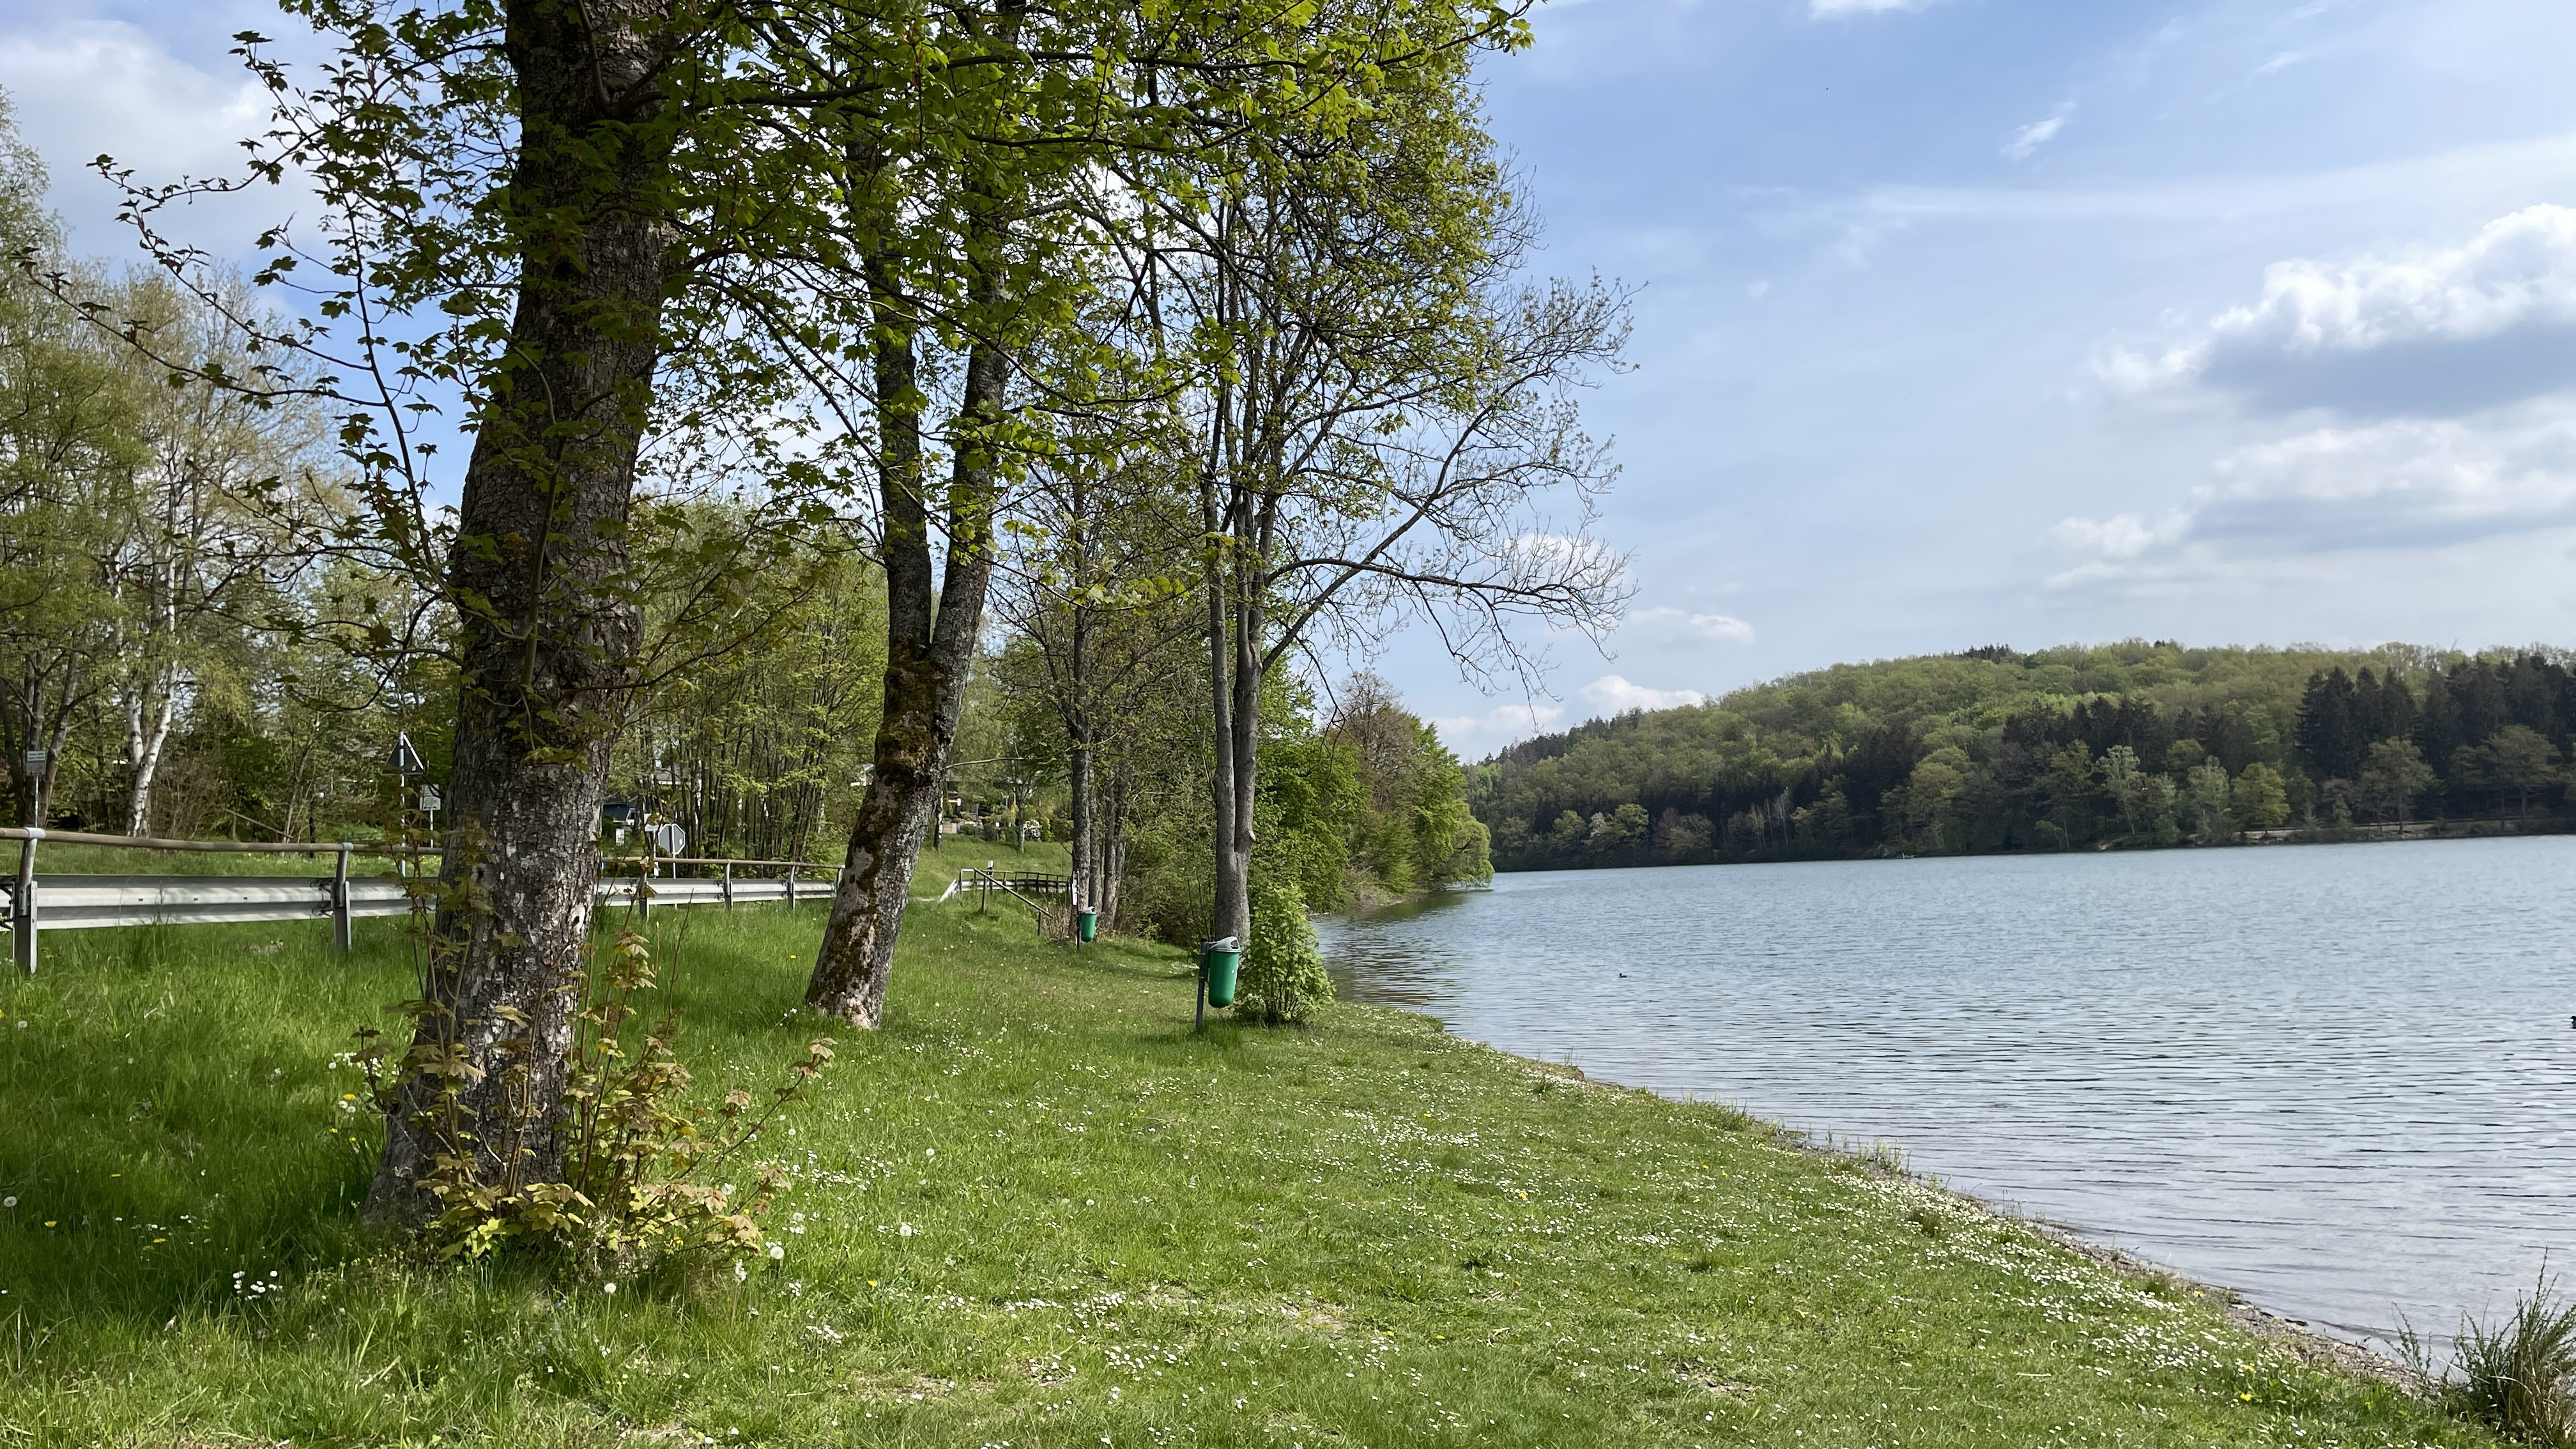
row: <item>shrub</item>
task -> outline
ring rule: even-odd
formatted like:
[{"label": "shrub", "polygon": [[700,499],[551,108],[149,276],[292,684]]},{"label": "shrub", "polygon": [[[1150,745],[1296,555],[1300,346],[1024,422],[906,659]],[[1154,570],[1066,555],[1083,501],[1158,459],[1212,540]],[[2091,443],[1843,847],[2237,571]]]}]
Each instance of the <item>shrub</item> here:
[{"label": "shrub", "polygon": [[[530,1156],[517,1142],[483,1145],[460,1127],[454,1106],[461,1075],[440,1071],[445,1087],[426,1115],[441,1145],[419,1184],[438,1204],[438,1214],[424,1227],[423,1244],[442,1257],[479,1258],[516,1250],[579,1273],[627,1272],[693,1254],[721,1259],[751,1256],[765,1241],[758,1223],[784,1182],[771,1163],[735,1163],[773,1113],[800,1097],[834,1055],[830,1038],[816,1038],[764,1104],[747,1091],[730,1090],[710,1114],[695,1114],[685,1102],[692,1078],[671,1049],[678,1017],[669,1012],[630,1049],[626,1025],[640,1015],[639,1000],[654,989],[649,946],[641,932],[620,932],[601,969],[577,977],[581,1006],[566,1071],[567,1147],[561,1181],[527,1181],[517,1169]],[[381,1108],[400,1110],[395,1073],[384,1071],[387,1044],[367,1029],[364,1062]],[[443,1065],[452,1047],[416,1044],[401,1062],[405,1073]],[[477,1174],[478,1153],[500,1157],[506,1168],[497,1182]],[[712,1184],[730,1167],[749,1175],[749,1192]],[[410,1004],[414,1017],[426,1015],[426,1003]]]},{"label": "shrub", "polygon": [[2464,1322],[2456,1351],[2457,1393],[2470,1412],[2505,1434],[2547,1447],[2576,1444],[2576,1305],[2557,1297],[2545,1272],[2531,1297],[2518,1299],[2512,1317],[2491,1330],[2472,1319]]},{"label": "shrub", "polygon": [[1274,1024],[1305,1022],[1333,995],[1303,897],[1292,878],[1256,870],[1251,881],[1252,931],[1239,972],[1237,1015]]}]

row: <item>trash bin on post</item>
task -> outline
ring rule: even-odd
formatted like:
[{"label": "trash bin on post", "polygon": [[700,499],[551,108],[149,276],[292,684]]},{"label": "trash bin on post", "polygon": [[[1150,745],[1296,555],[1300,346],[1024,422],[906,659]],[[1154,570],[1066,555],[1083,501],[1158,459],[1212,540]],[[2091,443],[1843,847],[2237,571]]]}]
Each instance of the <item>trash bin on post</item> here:
[{"label": "trash bin on post", "polygon": [[1202,975],[1206,1004],[1220,1008],[1229,1007],[1234,999],[1241,952],[1237,938],[1229,937],[1202,942]]},{"label": "trash bin on post", "polygon": [[1098,917],[1096,910],[1085,908],[1077,911],[1076,920],[1078,939],[1084,943],[1092,943],[1096,938]]}]

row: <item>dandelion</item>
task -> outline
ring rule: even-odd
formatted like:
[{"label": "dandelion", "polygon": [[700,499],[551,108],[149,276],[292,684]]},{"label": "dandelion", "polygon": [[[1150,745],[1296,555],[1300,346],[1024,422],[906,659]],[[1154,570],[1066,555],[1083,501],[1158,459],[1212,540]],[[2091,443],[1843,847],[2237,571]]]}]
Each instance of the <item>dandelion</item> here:
[{"label": "dandelion", "polygon": [[19,1200],[15,1195],[0,1198],[0,1208],[13,1208],[18,1205]]},{"label": "dandelion", "polygon": [[603,1283],[603,1290],[606,1295],[613,1296],[617,1291],[618,1285],[613,1281],[608,1281]]},{"label": "dandelion", "polygon": [[738,1259],[733,1266],[734,1275],[738,1283],[747,1281],[748,1273],[747,1267]]},{"label": "dandelion", "polygon": [[771,1242],[768,1247],[768,1256],[774,1261],[783,1260],[785,1249],[783,1243]]}]

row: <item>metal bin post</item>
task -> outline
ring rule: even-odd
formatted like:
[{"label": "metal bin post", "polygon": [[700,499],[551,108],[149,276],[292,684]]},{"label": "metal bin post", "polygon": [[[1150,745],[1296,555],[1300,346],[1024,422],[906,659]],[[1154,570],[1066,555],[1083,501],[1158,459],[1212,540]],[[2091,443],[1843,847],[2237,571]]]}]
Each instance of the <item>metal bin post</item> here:
[{"label": "metal bin post", "polygon": [[23,842],[12,904],[11,926],[16,964],[31,977],[37,969],[37,938],[39,926],[38,888],[35,873],[37,847],[44,834],[42,828],[31,828]]},{"label": "metal bin post", "polygon": [[334,944],[339,953],[349,953],[353,948],[352,913],[350,886],[350,867],[352,844],[343,841],[338,847],[336,871],[332,889],[332,907],[334,922]]}]

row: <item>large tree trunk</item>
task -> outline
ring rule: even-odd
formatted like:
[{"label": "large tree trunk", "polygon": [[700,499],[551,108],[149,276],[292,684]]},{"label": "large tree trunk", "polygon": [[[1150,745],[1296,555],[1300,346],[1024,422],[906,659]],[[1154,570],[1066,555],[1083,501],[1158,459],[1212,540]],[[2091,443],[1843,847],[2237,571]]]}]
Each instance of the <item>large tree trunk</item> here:
[{"label": "large tree trunk", "polygon": [[1126,847],[1124,833],[1127,799],[1127,766],[1122,752],[1111,772],[1103,807],[1098,813],[1100,840],[1097,871],[1099,892],[1097,909],[1104,929],[1112,928],[1118,920]]},{"label": "large tree trunk", "polygon": [[1069,746],[1070,871],[1077,909],[1087,907],[1097,910],[1100,896],[1094,840],[1093,775],[1088,644],[1090,608],[1082,599],[1091,579],[1089,519],[1085,515],[1086,490],[1078,472],[1071,485],[1071,510],[1075,563],[1070,614],[1064,714]]},{"label": "large tree trunk", "polygon": [[1224,756],[1231,773],[1229,788],[1233,830],[1220,852],[1221,869],[1213,934],[1248,944],[1251,931],[1249,877],[1256,840],[1255,822],[1260,694],[1264,672],[1259,645],[1263,623],[1261,591],[1256,578],[1257,554],[1239,545],[1235,555],[1231,687],[1231,706],[1226,719],[1230,737]]},{"label": "large tree trunk", "polygon": [[1231,548],[1219,544],[1239,539],[1240,510],[1221,490],[1217,476],[1227,461],[1227,438],[1232,402],[1227,383],[1220,382],[1214,415],[1216,425],[1201,481],[1202,521],[1208,548],[1205,577],[1212,725],[1212,847],[1214,892],[1210,920],[1210,937],[1235,936],[1239,942],[1249,935],[1249,848],[1251,832],[1250,803],[1240,790],[1245,778],[1239,764],[1242,691],[1236,686],[1235,609],[1241,602],[1234,580],[1236,562]]},{"label": "large tree trunk", "polygon": [[598,870],[597,835],[618,696],[630,681],[641,621],[611,581],[628,567],[623,534],[651,391],[674,230],[663,208],[674,121],[659,77],[676,37],[655,0],[510,0],[505,45],[519,85],[520,148],[505,202],[526,228],[508,358],[492,379],[466,472],[449,585],[458,602],[462,688],[447,797],[453,815],[421,1014],[367,1206],[377,1221],[414,1222],[438,1207],[418,1180],[439,1155],[465,1156],[477,1181],[502,1187],[561,1179],[564,1145],[562,1088]]},{"label": "large tree trunk", "polygon": [[[868,1030],[880,1025],[909,887],[925,834],[934,824],[967,683],[977,651],[991,570],[995,443],[1008,369],[1000,347],[987,340],[970,346],[963,398],[961,436],[953,450],[944,574],[933,614],[928,510],[924,501],[913,339],[888,268],[875,268],[871,283],[879,299],[876,351],[884,563],[888,590],[888,645],[882,721],[875,739],[872,770],[856,819],[805,1000],[809,1006]],[[974,285],[978,306],[989,307],[995,289],[988,270]]]},{"label": "large tree trunk", "polygon": [[144,692],[138,692],[128,703],[128,755],[131,765],[126,834],[138,837],[148,835],[155,780],[176,713],[177,679],[162,679],[159,702],[148,731],[145,724]]}]

